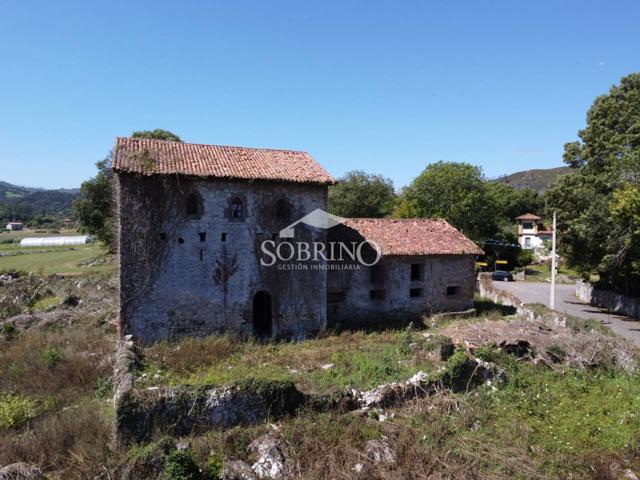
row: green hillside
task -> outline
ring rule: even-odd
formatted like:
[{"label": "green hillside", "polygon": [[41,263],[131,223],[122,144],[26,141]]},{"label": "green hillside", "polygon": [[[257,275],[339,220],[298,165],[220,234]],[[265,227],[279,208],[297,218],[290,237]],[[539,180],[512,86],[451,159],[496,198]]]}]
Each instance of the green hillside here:
[{"label": "green hillside", "polygon": [[51,190],[19,186],[0,181],[0,220],[30,221],[36,217],[48,217],[61,218],[70,216],[72,212],[72,202],[79,194],[79,189],[55,189]]},{"label": "green hillside", "polygon": [[543,193],[559,176],[571,173],[572,169],[569,167],[557,167],[548,169],[534,169],[518,172],[498,178],[497,181],[510,185],[516,189],[532,189]]}]

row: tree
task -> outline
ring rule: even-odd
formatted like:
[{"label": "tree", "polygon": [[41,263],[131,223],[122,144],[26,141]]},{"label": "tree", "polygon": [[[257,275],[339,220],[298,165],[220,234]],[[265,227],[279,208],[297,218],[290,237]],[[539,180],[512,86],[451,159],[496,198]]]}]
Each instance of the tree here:
[{"label": "tree", "polygon": [[[105,159],[96,163],[98,174],[91,179],[84,182],[81,186],[81,193],[79,198],[73,202],[73,208],[82,232],[90,234],[103,243],[111,253],[116,250],[115,211],[115,203],[113,187],[113,175],[111,171],[111,162],[112,152],[109,152]],[[142,138],[148,138],[166,140],[181,141],[179,137],[171,132],[160,129],[150,131],[135,131],[131,137]]]},{"label": "tree", "polygon": [[344,217],[355,217],[378,218],[387,216],[391,213],[396,198],[392,181],[379,175],[368,174],[361,171],[351,171],[344,175],[337,184],[329,187],[328,209],[330,213]]},{"label": "tree", "polygon": [[622,78],[619,85],[612,86],[608,94],[597,97],[587,113],[587,126],[577,134],[581,140],[565,144],[564,162],[579,170],[574,175],[561,177],[545,195],[548,211],[558,210],[558,228],[561,233],[560,240],[570,263],[586,274],[598,271],[603,282],[622,293],[640,295],[640,237],[637,224],[638,190],[640,183],[640,73],[635,73]]},{"label": "tree", "polygon": [[73,206],[76,218],[80,226],[81,231],[93,235],[106,246],[111,253],[115,250],[114,205],[111,165],[111,151],[105,159],[96,163],[99,171],[96,176],[81,185],[81,197],[73,202]]},{"label": "tree", "polygon": [[[404,211],[422,217],[439,217],[445,219],[472,239],[481,240],[490,237],[498,231],[501,217],[500,206],[490,191],[480,168],[464,163],[445,162],[441,161],[430,165],[405,189],[399,205],[403,205]],[[395,212],[402,214],[399,209]]]},{"label": "tree", "polygon": [[134,138],[143,138],[152,139],[173,141],[178,142],[182,142],[181,138],[177,135],[169,131],[161,129],[155,129],[153,130],[134,131],[131,137]]}]

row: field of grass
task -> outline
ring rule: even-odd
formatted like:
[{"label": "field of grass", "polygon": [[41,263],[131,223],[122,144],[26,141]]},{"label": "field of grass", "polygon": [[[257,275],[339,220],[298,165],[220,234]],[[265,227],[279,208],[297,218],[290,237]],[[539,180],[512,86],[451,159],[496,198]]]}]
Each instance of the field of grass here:
[{"label": "field of grass", "polygon": [[97,271],[110,271],[114,269],[114,262],[99,263],[94,265],[85,265],[95,259],[104,255],[105,251],[100,245],[95,243],[90,245],[55,247],[32,247],[22,248],[18,246],[12,246],[4,245],[0,246],[0,271],[7,270],[17,270],[42,274],[54,274],[77,275]]},{"label": "field of grass", "polygon": [[436,351],[439,346],[437,337],[425,338],[421,332],[408,329],[400,331],[390,331],[370,333],[360,332],[346,332],[328,335],[303,342],[262,343],[251,341],[237,341],[225,336],[214,336],[203,339],[186,339],[178,343],[159,343],[142,350],[144,359],[141,385],[147,386],[167,384],[224,385],[250,379],[292,381],[301,389],[309,393],[323,393],[350,388],[366,389],[388,382],[405,380],[420,370],[427,372],[434,368],[430,353]]},{"label": "field of grass", "polygon": [[60,230],[60,233],[38,232],[31,230],[12,232],[0,231],[0,271],[7,270],[17,270],[42,274],[58,274],[75,275],[97,271],[110,271],[114,269],[113,261],[107,262],[99,261],[92,265],[87,265],[97,258],[103,257],[105,252],[102,246],[97,243],[86,245],[54,247],[20,247],[19,240],[26,237],[33,237],[70,236],[80,234],[75,230]]}]

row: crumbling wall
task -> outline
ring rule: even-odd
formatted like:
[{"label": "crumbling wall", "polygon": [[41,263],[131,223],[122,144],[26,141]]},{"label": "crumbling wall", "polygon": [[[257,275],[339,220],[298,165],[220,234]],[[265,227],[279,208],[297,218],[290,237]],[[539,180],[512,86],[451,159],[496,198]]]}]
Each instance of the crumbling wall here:
[{"label": "crumbling wall", "polygon": [[[149,176],[118,174],[120,277],[121,292],[120,319],[122,334],[132,334],[136,340],[146,342],[190,336],[202,336],[228,330],[244,337],[253,334],[253,299],[256,292],[265,291],[272,297],[272,338],[289,337],[302,338],[323,329],[326,323],[326,270],[320,270],[301,275],[297,272],[262,266],[260,246],[263,240],[276,239],[279,230],[298,218],[318,208],[326,209],[326,185],[282,183],[258,181],[228,181],[177,176]],[[325,232],[300,226],[295,233],[311,241],[325,242]],[[195,215],[187,215],[187,196],[197,194],[200,211]],[[242,203],[242,216],[236,219],[232,214],[233,202],[237,197]],[[286,201],[286,215],[277,215],[276,207],[279,200]]]},{"label": "crumbling wall", "polygon": [[[462,311],[473,307],[474,287],[474,257],[467,255],[432,255],[428,256],[385,256],[373,267],[360,266],[354,270],[329,270],[328,285],[331,301],[328,305],[328,319],[331,324],[339,323],[343,325],[382,323],[393,320],[419,320],[422,316],[445,311]],[[411,280],[411,264],[421,265],[419,279]],[[447,289],[454,288],[454,292]]]}]

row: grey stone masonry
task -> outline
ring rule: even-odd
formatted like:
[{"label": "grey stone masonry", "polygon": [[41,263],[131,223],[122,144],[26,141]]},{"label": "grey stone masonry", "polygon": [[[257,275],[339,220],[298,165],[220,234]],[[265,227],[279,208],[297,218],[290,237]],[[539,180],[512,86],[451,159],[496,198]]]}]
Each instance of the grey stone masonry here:
[{"label": "grey stone masonry", "polygon": [[[278,230],[317,208],[327,209],[327,186],[322,184],[240,180],[208,179],[178,175],[148,176],[126,173],[116,173],[120,267],[120,325],[122,334],[132,334],[135,339],[144,343],[187,336],[201,336],[227,330],[245,337],[255,334],[265,338],[304,338],[326,327],[326,270],[320,269],[306,272],[281,270],[260,265],[262,240],[277,240]],[[326,242],[326,231],[301,225],[296,228],[296,241]]]}]

